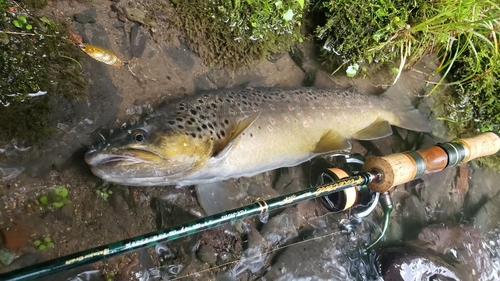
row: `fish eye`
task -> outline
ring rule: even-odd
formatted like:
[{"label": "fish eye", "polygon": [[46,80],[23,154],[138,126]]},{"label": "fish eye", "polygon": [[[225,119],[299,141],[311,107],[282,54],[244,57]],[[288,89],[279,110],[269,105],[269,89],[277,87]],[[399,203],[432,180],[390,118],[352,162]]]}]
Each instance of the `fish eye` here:
[{"label": "fish eye", "polygon": [[134,142],[145,142],[146,140],[146,132],[142,130],[139,130],[133,133],[133,138]]}]

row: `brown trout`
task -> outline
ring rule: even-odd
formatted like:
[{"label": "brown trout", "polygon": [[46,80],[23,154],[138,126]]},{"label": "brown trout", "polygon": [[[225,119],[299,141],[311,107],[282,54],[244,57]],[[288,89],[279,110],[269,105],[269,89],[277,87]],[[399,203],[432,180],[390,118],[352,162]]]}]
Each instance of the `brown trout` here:
[{"label": "brown trout", "polygon": [[85,159],[95,175],[107,181],[124,185],[143,186],[174,185],[182,186],[250,176],[281,167],[295,166],[320,154],[351,149],[349,139],[370,140],[392,135],[391,125],[415,131],[426,132],[430,131],[426,118],[412,106],[406,94],[398,92],[396,84],[380,96],[364,95],[352,89],[264,88],[216,91],[192,96],[168,104],[140,122],[87,151]]}]

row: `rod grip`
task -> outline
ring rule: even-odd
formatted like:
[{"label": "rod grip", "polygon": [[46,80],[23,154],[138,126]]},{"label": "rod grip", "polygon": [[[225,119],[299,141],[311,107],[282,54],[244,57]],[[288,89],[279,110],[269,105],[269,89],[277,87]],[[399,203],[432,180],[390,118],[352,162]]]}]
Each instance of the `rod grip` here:
[{"label": "rod grip", "polygon": [[416,151],[392,154],[387,156],[379,157],[369,157],[363,166],[362,171],[367,172],[374,170],[383,174],[379,181],[369,183],[368,186],[373,191],[382,193],[388,191],[393,187],[421,177],[425,174],[435,173],[443,170],[448,167],[453,167],[480,157],[496,154],[500,151],[500,134],[493,132],[487,132],[474,137],[458,139],[445,143],[433,146]]}]

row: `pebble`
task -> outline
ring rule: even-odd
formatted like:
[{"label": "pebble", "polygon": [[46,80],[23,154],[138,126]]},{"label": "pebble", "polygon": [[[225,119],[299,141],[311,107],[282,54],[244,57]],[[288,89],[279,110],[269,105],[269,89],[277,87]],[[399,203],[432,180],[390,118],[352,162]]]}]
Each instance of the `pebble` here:
[{"label": "pebble", "polygon": [[216,251],[212,246],[206,245],[201,245],[197,253],[197,258],[198,256],[199,260],[205,263],[207,263],[211,265],[215,265],[217,261],[217,255]]},{"label": "pebble", "polygon": [[30,237],[31,232],[28,226],[22,223],[12,225],[8,230],[2,230],[2,234],[5,245],[6,248],[11,251],[16,251],[25,245],[28,241]]},{"label": "pebble", "polygon": [[82,13],[78,13],[74,15],[74,20],[79,23],[85,24],[86,23],[94,23],[96,22],[95,18],[89,15]]}]

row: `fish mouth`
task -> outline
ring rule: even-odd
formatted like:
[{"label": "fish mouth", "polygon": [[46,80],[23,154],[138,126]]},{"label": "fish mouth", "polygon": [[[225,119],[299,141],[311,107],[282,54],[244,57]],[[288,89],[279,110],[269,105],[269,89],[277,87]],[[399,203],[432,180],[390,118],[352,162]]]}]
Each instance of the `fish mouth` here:
[{"label": "fish mouth", "polygon": [[123,163],[132,164],[146,163],[150,163],[152,162],[130,155],[120,155],[112,154],[98,153],[95,151],[90,151],[85,154],[85,160],[89,166],[95,166],[102,165],[119,162]]}]

